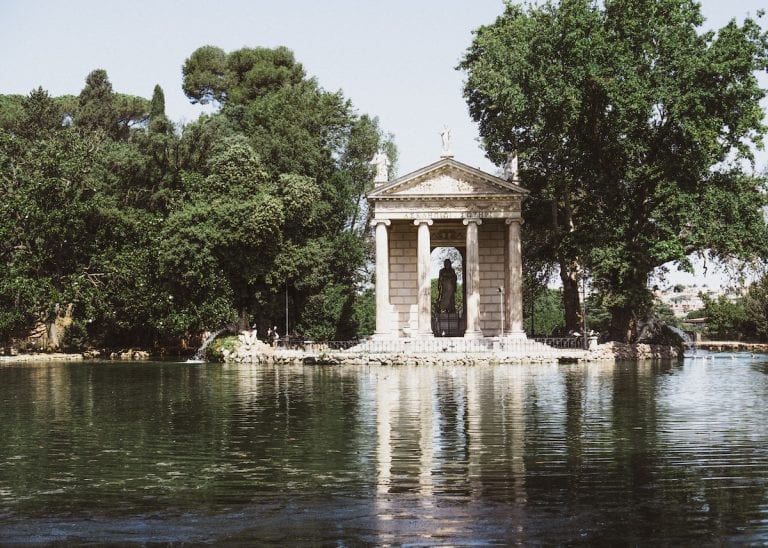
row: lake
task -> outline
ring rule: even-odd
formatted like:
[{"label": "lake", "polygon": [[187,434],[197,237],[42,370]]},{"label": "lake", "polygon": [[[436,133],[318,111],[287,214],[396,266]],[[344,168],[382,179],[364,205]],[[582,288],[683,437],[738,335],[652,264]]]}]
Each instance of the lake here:
[{"label": "lake", "polygon": [[768,356],[706,353],[677,364],[502,365],[490,367],[290,367],[150,362],[0,364],[0,543],[183,543],[317,545],[578,543],[583,544],[665,544],[768,543]]}]

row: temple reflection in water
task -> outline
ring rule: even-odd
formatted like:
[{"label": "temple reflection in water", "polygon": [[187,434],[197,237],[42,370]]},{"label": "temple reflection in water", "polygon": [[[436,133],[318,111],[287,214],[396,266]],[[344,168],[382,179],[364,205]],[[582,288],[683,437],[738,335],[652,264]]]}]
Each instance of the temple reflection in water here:
[{"label": "temple reflection in water", "polygon": [[[172,533],[168,538],[178,542],[237,538],[260,543],[303,538],[326,544],[341,539],[368,544],[423,543],[565,543],[577,538],[598,543],[653,541],[683,544],[720,538],[761,544],[768,539],[768,409],[768,359],[736,357],[687,362],[683,365],[632,364],[453,366],[237,366],[212,364],[130,363],[33,364],[0,367],[0,490],[0,537],[20,542],[31,534],[50,544],[86,538],[138,543],[147,514]],[[178,516],[196,516],[194,526]]]}]

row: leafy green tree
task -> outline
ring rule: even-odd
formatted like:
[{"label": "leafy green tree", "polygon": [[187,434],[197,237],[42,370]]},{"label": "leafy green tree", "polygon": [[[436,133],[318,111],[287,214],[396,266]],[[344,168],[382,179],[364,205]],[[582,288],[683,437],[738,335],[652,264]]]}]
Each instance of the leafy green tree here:
[{"label": "leafy green tree", "polygon": [[355,301],[354,288],[347,285],[333,284],[325,287],[321,293],[309,297],[299,330],[308,338],[316,340],[350,340],[355,338],[357,334],[354,303]]},{"label": "leafy green tree", "polygon": [[173,133],[174,127],[167,117],[165,111],[165,98],[163,89],[160,85],[156,85],[154,89],[149,109],[149,129],[151,134],[164,134]]},{"label": "leafy green tree", "polygon": [[63,125],[64,115],[60,104],[55,102],[42,87],[39,87],[22,100],[22,110],[13,133],[33,139],[50,131],[61,129]]},{"label": "leafy green tree", "polygon": [[357,326],[356,338],[366,337],[372,335],[375,331],[375,291],[372,287],[368,287],[359,293],[356,298],[353,312],[355,325]]},{"label": "leafy green tree", "polygon": [[[58,305],[73,304],[76,323],[87,328],[93,341],[104,344],[153,344],[157,339],[159,321],[169,311],[158,305],[163,303],[153,250],[157,241],[158,217],[148,210],[157,174],[148,169],[147,155],[129,139],[110,134],[99,124],[74,127],[66,118],[80,112],[69,97],[51,98],[43,89],[37,89],[23,100],[12,129],[2,133],[0,178],[7,198],[0,207],[0,231],[3,237],[2,255],[9,268],[0,273],[0,301],[8,304],[9,313],[4,315],[0,332],[7,341],[11,337],[20,337],[39,321],[50,319],[48,312]],[[92,78],[87,86],[96,84],[99,78]],[[102,79],[99,85],[112,90]]]},{"label": "leafy green tree", "polygon": [[16,128],[21,117],[22,107],[22,103],[24,100],[24,96],[20,95],[0,95],[0,129],[11,130]]},{"label": "leafy green tree", "polygon": [[752,160],[751,144],[760,144],[764,130],[763,113],[759,103],[763,96],[754,72],[768,67],[768,39],[756,21],[731,22],[717,32],[699,32],[703,21],[698,4],[689,0],[608,0],[601,4],[586,0],[565,0],[526,7],[510,4],[494,24],[481,27],[460,66],[468,74],[465,93],[472,117],[477,121],[489,157],[500,165],[514,149],[520,152],[523,180],[532,193],[525,209],[528,231],[536,244],[528,247],[543,260],[560,265],[568,326],[577,319],[577,279],[587,269],[611,313],[610,335],[615,340],[633,340],[638,322],[651,313],[651,296],[645,285],[654,268],[671,261],[690,269],[689,255],[703,252],[719,257],[748,258],[767,254],[768,233],[760,211],[767,198],[762,191],[765,181],[744,171],[742,160]]},{"label": "leafy green tree", "polygon": [[155,120],[166,116],[165,109],[165,98],[163,89],[160,85],[156,85],[153,91],[152,98],[150,102],[150,110],[149,115],[151,120]]},{"label": "leafy green tree", "polygon": [[[4,311],[0,316],[0,334],[5,341],[22,334],[37,322],[47,317],[47,312],[56,305],[71,302],[76,280],[86,274],[90,258],[102,245],[98,236],[104,234],[98,224],[99,201],[96,196],[101,184],[94,177],[93,166],[99,150],[98,143],[82,137],[78,132],[58,126],[48,131],[40,127],[29,133],[39,138],[30,140],[5,130],[0,130],[0,185],[3,189],[3,199],[0,203],[0,260],[5,266],[0,274],[0,306]],[[45,101],[45,94],[33,92],[34,101]]]},{"label": "leafy green tree", "polygon": [[530,335],[541,336],[561,336],[567,333],[562,302],[562,290],[543,287],[541,291],[533,293],[524,293],[524,310],[526,314],[524,322],[525,329]]},{"label": "leafy green tree", "polygon": [[226,97],[227,82],[226,77],[226,53],[220,48],[213,46],[203,46],[195,51],[185,62],[182,69],[183,79],[183,90],[193,103],[207,104],[213,102],[221,103]]},{"label": "leafy green tree", "polygon": [[[341,92],[323,90],[314,79],[307,77],[303,67],[288,48],[244,48],[227,54],[217,48],[206,46],[196,50],[184,64],[184,90],[193,102],[213,102],[221,107],[220,112],[209,119],[204,132],[202,125],[192,129],[189,142],[205,146],[209,129],[224,130],[244,134],[260,160],[275,195],[281,200],[286,221],[282,230],[279,251],[261,287],[256,290],[258,306],[253,312],[260,323],[283,323],[284,289],[288,287],[290,304],[298,326],[308,325],[301,317],[302,311],[312,303],[317,309],[319,295],[337,295],[337,285],[355,286],[362,283],[367,249],[367,211],[364,204],[364,194],[371,186],[372,175],[370,159],[378,148],[388,149],[394,161],[396,153],[390,137],[383,135],[376,119],[365,115],[359,116]],[[353,299],[360,291],[350,291]],[[339,326],[339,333],[350,330]]]},{"label": "leafy green tree", "polygon": [[116,136],[118,132],[118,124],[115,106],[115,95],[106,71],[102,69],[96,69],[87,76],[85,85],[79,96],[79,111],[75,121],[78,126],[88,130],[101,129],[111,136]]},{"label": "leafy green tree", "polygon": [[768,275],[763,275],[759,280],[750,285],[749,289],[744,299],[744,305],[747,317],[754,327],[754,333],[755,337],[763,341],[768,340]]},{"label": "leafy green tree", "polygon": [[[250,311],[258,303],[256,295],[270,272],[282,241],[282,231],[285,219],[282,202],[275,196],[258,159],[248,144],[238,139],[227,142],[211,160],[211,174],[204,179],[190,179],[194,184],[187,188],[189,199],[171,213],[164,223],[158,255],[159,267],[171,289],[175,304],[189,323],[178,321],[173,324],[196,330],[215,328],[232,321],[238,316],[246,322]],[[201,311],[214,313],[208,318]]]},{"label": "leafy green tree", "polygon": [[709,336],[721,340],[740,340],[751,330],[748,324],[747,310],[742,299],[730,299],[724,295],[720,295],[716,300],[703,294],[704,310],[707,321],[706,325]]},{"label": "leafy green tree", "polygon": [[156,85],[151,100],[114,92],[105,70],[91,71],[79,96],[50,97],[41,87],[24,97],[0,95],[0,262],[0,344],[5,346],[51,316],[50,311],[73,305],[74,323],[62,340],[69,349],[81,349],[87,336],[91,344],[108,347],[153,346],[191,338],[202,331],[256,318],[260,325],[282,325],[287,291],[292,325],[333,337],[350,338],[372,326],[370,292],[365,292],[367,216],[363,198],[371,179],[370,157],[382,147],[395,159],[396,151],[390,137],[383,135],[375,118],[357,114],[341,92],[325,92],[285,48],[244,49],[228,54],[209,46],[196,51],[185,65],[185,89],[194,101],[218,103],[220,110],[180,129],[180,135],[165,114],[163,89]]},{"label": "leafy green tree", "polygon": [[150,102],[143,98],[139,97],[115,93],[109,80],[107,73],[104,69],[96,69],[87,76],[85,85],[78,98],[79,106],[74,122],[77,126],[90,131],[100,129],[113,139],[128,139],[131,129],[142,125],[147,122],[149,115]]}]

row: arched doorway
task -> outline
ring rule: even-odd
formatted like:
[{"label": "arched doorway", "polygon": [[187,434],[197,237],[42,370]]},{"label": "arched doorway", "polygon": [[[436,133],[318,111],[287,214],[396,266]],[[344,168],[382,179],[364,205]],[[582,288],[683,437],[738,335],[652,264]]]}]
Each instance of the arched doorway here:
[{"label": "arched doorway", "polygon": [[430,257],[431,301],[432,330],[435,337],[463,337],[465,330],[465,286],[463,278],[465,260],[463,248],[451,246],[442,246],[433,248]]}]

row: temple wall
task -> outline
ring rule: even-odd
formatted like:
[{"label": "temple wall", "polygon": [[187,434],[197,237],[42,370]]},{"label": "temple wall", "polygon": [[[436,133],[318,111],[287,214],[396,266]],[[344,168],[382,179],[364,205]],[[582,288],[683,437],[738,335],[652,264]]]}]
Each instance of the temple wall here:
[{"label": "temple wall", "polygon": [[390,301],[393,310],[392,327],[397,336],[410,336],[416,332],[418,319],[417,314],[418,290],[417,267],[417,229],[412,222],[393,222],[390,231]]},{"label": "temple wall", "polygon": [[497,287],[505,287],[505,224],[501,222],[486,221],[478,227],[480,267],[480,326],[484,336],[497,336],[501,334],[501,298]]}]

